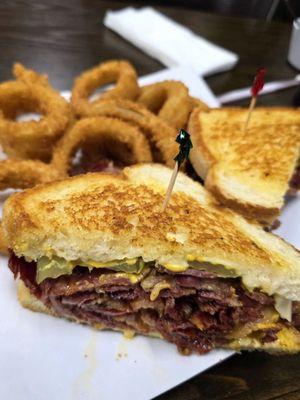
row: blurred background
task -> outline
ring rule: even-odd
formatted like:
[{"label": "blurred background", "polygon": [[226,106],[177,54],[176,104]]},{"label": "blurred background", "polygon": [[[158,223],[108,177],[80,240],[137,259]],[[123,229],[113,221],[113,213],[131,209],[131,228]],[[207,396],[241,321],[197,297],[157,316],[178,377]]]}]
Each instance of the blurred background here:
[{"label": "blurred background", "polygon": [[[154,0],[147,2],[150,5],[183,7],[226,16],[235,16],[267,20],[288,21],[292,19],[283,0]],[[298,16],[300,13],[300,0],[290,0],[289,2],[291,7]],[[146,2],[139,0],[131,1],[123,0],[124,5],[129,3],[135,6],[139,6],[145,5]]]},{"label": "blurred background", "polygon": [[[162,63],[147,54],[103,25],[103,20],[108,10],[116,11],[129,6],[140,8],[148,5],[172,20],[190,29],[197,35],[238,55],[239,61],[235,67],[225,72],[205,75],[205,79],[215,94],[220,95],[228,91],[249,86],[258,67],[265,66],[268,70],[267,81],[274,81],[286,79],[294,79],[299,72],[287,60],[292,28],[293,14],[300,16],[300,0],[288,0],[290,11],[285,0],[153,0],[148,2],[140,0],[72,0],[65,1],[57,0],[0,0],[0,48],[1,52],[0,77],[1,81],[11,78],[11,68],[15,60],[41,72],[47,71],[53,85],[60,90],[70,89],[76,76],[86,69],[108,59],[126,58],[134,64],[140,76],[157,71],[165,67]],[[274,105],[283,104],[290,105],[295,104],[295,97],[300,98],[296,87],[280,92],[280,96],[266,95],[260,100],[262,104]],[[239,105],[247,105],[247,100],[243,100]],[[161,28],[154,26],[158,34]]]}]

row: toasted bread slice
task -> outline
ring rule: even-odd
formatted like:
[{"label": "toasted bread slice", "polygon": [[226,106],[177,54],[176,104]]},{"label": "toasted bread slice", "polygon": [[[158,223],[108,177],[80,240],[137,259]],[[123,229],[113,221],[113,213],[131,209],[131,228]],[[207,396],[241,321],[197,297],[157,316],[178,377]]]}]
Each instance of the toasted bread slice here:
[{"label": "toasted bread slice", "polygon": [[193,146],[190,157],[194,168],[200,177],[205,180],[205,185],[216,197],[220,202],[249,218],[253,218],[270,225],[279,214],[284,202],[284,197],[289,188],[289,182],[297,166],[300,148],[300,111],[289,108],[277,108],[258,108],[253,111],[250,122],[245,132],[244,125],[247,115],[247,109],[239,108],[228,108],[205,110],[197,109],[193,112],[189,122],[189,130],[192,136]]},{"label": "toasted bread slice", "polygon": [[219,205],[211,195],[200,185],[183,174],[179,173],[170,202],[165,212],[162,211],[162,204],[172,171],[166,167],[156,164],[146,164],[125,168],[121,176],[98,173],[87,174],[39,186],[11,196],[4,205],[3,228],[9,246],[17,256],[22,256],[29,260],[37,260],[43,256],[51,257],[56,256],[69,260],[104,262],[141,257],[147,262],[154,260],[163,265],[188,267],[189,261],[207,262],[213,265],[221,265],[235,271],[249,289],[258,288],[270,295],[275,293],[291,300],[300,300],[300,256],[298,251],[277,236],[266,232],[258,224],[247,222],[243,217]]}]

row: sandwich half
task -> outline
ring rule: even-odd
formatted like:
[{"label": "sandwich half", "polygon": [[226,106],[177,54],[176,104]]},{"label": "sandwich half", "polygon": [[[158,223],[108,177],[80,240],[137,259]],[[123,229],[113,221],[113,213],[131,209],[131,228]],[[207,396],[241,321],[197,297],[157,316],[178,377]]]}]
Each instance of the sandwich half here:
[{"label": "sandwich half", "polygon": [[278,216],[284,203],[284,195],[299,190],[300,186],[300,170],[299,163],[300,141],[300,111],[292,108],[277,108],[258,108],[253,111],[250,122],[245,132],[244,127],[247,116],[248,110],[241,108],[228,108],[205,110],[197,109],[193,112],[189,122],[189,128],[194,146],[191,152],[190,158],[193,166],[198,175],[205,181],[206,188],[210,190],[220,202],[249,218],[253,218],[261,222],[265,225],[271,225]]},{"label": "sandwich half", "polygon": [[248,222],[241,216],[219,205],[204,187],[179,172],[168,208],[162,213],[162,204],[172,171],[163,165],[145,164],[125,168],[120,176],[101,173],[88,174],[39,186],[11,196],[4,205],[3,227],[11,252],[9,266],[19,283],[19,300],[25,307],[93,326],[98,329],[119,330],[131,335],[135,333],[162,338],[177,345],[178,349],[186,355],[192,352],[205,353],[214,348],[253,349],[290,353],[300,351],[300,256],[298,251],[278,237],[263,230],[260,225]]}]

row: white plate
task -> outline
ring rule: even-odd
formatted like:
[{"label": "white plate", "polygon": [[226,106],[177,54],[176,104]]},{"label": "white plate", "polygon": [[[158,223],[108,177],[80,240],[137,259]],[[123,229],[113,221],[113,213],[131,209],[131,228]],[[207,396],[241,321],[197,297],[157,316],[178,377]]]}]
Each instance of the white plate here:
[{"label": "white plate", "polygon": [[[225,359],[233,352],[218,350],[203,356],[194,355],[187,357],[179,355],[175,346],[161,340],[142,337],[137,337],[132,340],[126,340],[121,334],[113,332],[98,332],[87,327],[45,315],[34,313],[21,307],[17,300],[15,283],[7,266],[7,259],[1,256],[0,264],[0,399],[27,400],[106,400],[110,399],[135,400],[150,399],[177,385]],[[212,106],[217,106],[218,102],[204,81],[187,68],[176,68],[171,70],[166,70],[141,79],[142,83],[148,83],[164,79],[180,79],[188,85],[193,95],[199,97]],[[287,206],[283,213],[280,233],[299,248],[300,228],[295,222],[300,219],[300,203],[298,199]]]}]

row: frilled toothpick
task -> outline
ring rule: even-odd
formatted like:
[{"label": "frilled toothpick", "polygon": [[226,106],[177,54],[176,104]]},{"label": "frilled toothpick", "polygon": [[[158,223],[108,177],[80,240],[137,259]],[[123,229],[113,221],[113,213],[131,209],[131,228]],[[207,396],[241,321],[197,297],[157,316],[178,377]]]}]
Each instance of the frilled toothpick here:
[{"label": "frilled toothpick", "polygon": [[251,117],[252,112],[255,106],[257,101],[257,97],[260,91],[263,89],[264,85],[264,78],[266,73],[266,69],[264,68],[260,68],[257,72],[256,76],[255,76],[251,90],[252,97],[251,100],[248,111],[247,118],[245,122],[244,130],[246,131]]},{"label": "frilled toothpick", "polygon": [[182,128],[176,138],[176,142],[179,143],[179,152],[175,158],[174,157],[175,163],[174,169],[173,171],[162,207],[162,208],[164,212],[169,202],[174,185],[179,171],[180,167],[185,160],[188,160],[189,156],[190,150],[193,146],[190,138],[190,134],[184,130]]}]

